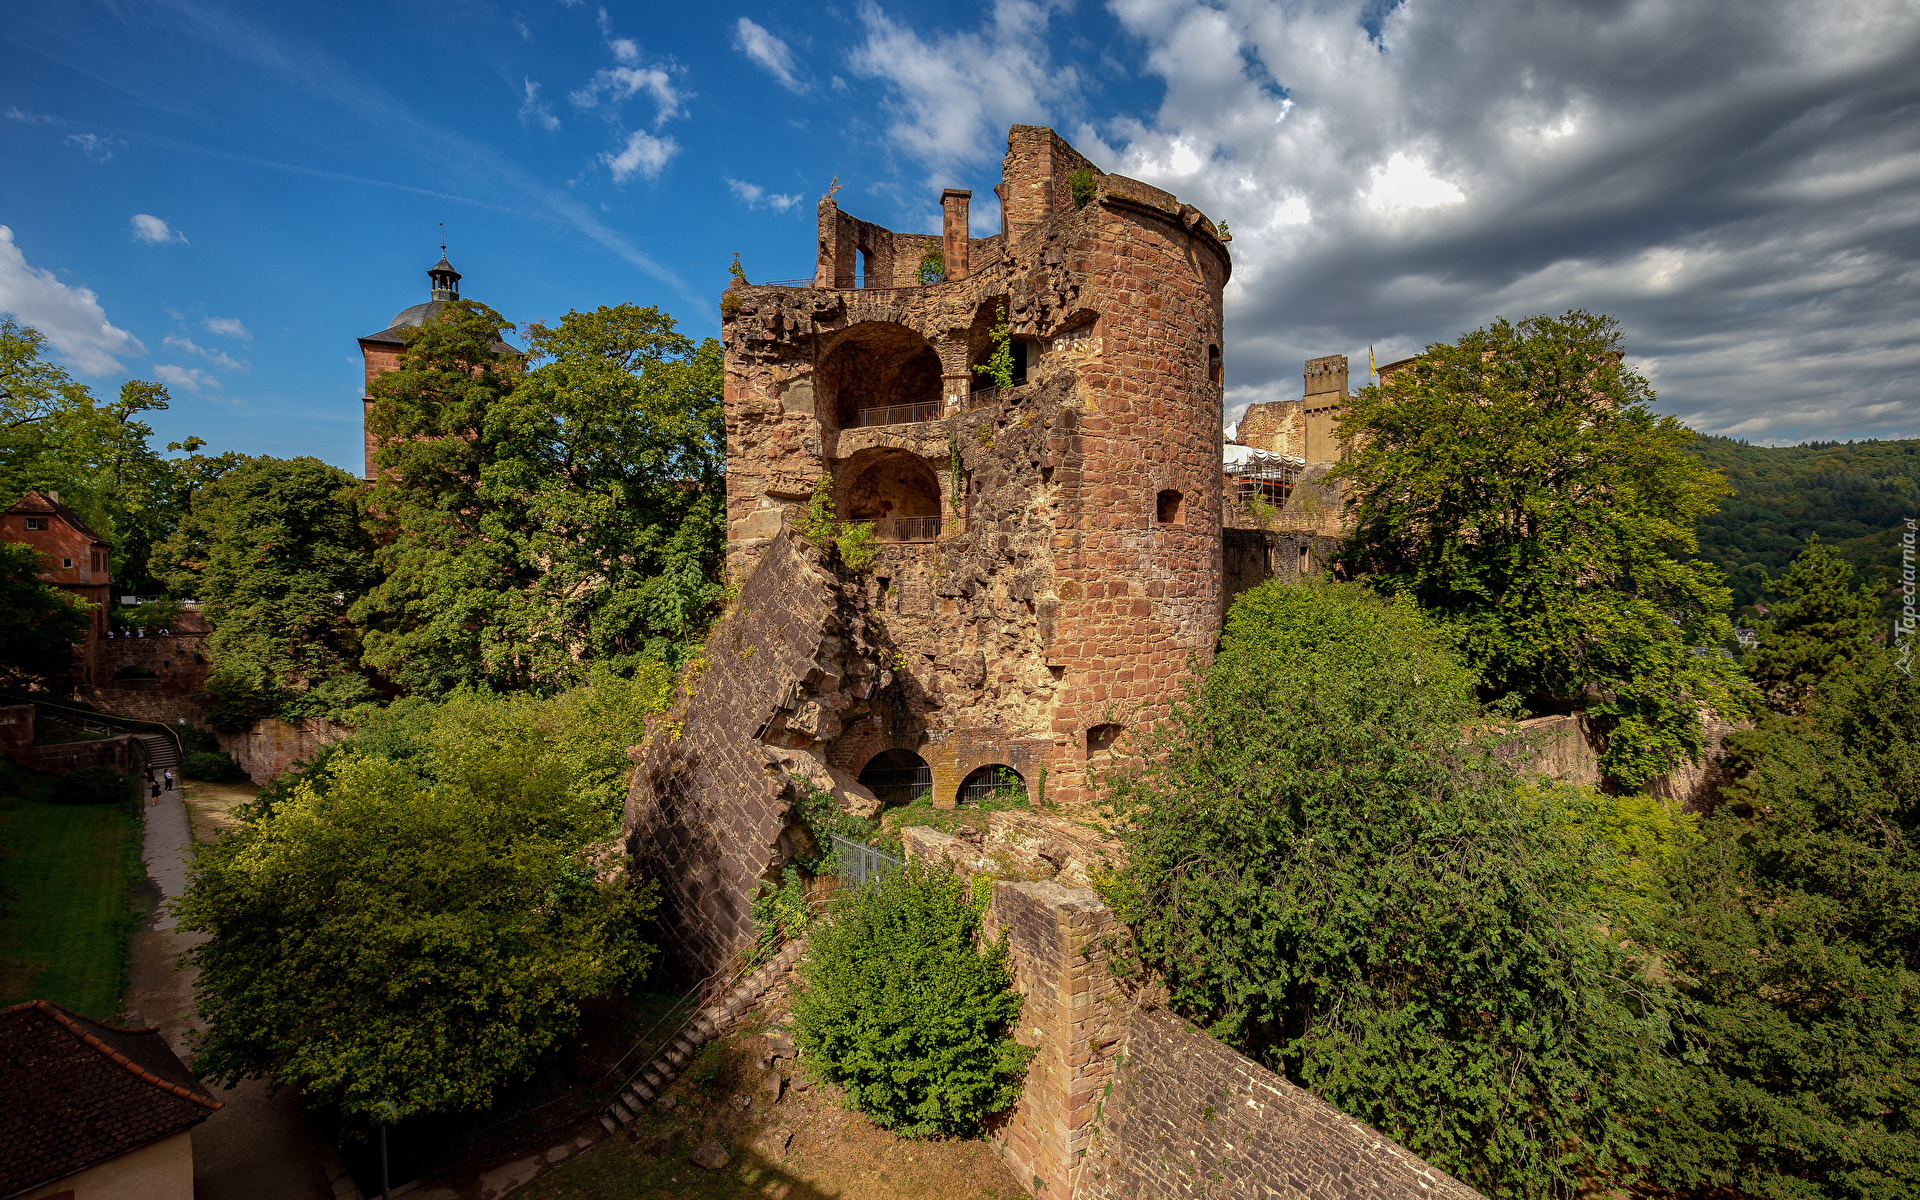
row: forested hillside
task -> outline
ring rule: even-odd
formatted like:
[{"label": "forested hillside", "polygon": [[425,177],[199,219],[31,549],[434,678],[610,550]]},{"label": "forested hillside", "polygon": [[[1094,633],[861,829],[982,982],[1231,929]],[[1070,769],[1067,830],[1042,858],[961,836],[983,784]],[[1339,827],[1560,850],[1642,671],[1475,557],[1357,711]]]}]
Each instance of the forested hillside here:
[{"label": "forested hillside", "polygon": [[[1773,598],[1766,581],[1779,578],[1813,533],[1836,548],[1866,584],[1885,585],[1893,579],[1899,563],[1898,531],[1905,518],[1920,517],[1920,440],[1821,443],[1779,448],[1761,447],[1722,437],[1700,435],[1691,450],[1707,464],[1721,470],[1736,491],[1699,524],[1700,554],[1725,570],[1737,606]],[[1882,615],[1892,616],[1891,596],[1882,600]]]}]

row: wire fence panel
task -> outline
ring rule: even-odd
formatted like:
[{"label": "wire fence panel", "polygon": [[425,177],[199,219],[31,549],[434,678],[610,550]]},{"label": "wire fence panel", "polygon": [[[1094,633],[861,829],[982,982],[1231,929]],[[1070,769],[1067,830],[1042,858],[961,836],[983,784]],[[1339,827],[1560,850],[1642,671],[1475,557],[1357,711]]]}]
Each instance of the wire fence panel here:
[{"label": "wire fence panel", "polygon": [[835,834],[829,834],[835,854],[836,872],[844,883],[854,887],[864,886],[870,879],[877,879],[898,869],[903,865],[903,859]]}]

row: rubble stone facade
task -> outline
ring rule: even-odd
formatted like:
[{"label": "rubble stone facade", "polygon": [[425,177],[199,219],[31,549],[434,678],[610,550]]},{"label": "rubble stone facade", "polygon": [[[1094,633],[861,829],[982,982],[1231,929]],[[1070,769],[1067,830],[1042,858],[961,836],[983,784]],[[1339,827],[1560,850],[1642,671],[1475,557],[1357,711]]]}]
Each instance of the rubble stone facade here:
[{"label": "rubble stone facade", "polygon": [[[984,768],[1013,768],[1029,791],[1069,805],[1083,800],[1090,734],[1157,718],[1193,662],[1208,657],[1222,620],[1220,459],[1222,295],[1232,262],[1211,220],[1173,195],[1122,176],[1104,174],[1048,128],[1013,126],[1003,167],[1000,235],[967,237],[968,193],[946,192],[942,235],[903,235],[847,215],[828,197],[819,202],[816,272],[810,286],[734,286],[725,300],[728,567],[743,580],[825,475],[840,518],[873,521],[884,544],[864,596],[897,661],[898,687],[822,749],[825,762],[852,776],[889,749],[916,755],[930,768],[935,803],[949,805]],[[988,359],[1003,312],[1016,356],[1015,386],[992,390],[973,368]],[[920,262],[937,246],[946,278],[922,285]]]}]

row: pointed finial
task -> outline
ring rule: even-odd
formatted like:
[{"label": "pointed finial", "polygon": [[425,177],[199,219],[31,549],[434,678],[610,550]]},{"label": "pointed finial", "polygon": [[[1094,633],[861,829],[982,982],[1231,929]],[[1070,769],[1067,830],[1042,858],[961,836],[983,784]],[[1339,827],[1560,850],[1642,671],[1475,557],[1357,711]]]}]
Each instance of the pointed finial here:
[{"label": "pointed finial", "polygon": [[441,247],[443,252],[443,257],[445,256],[446,244],[444,233],[444,221],[439,223],[442,239]]}]

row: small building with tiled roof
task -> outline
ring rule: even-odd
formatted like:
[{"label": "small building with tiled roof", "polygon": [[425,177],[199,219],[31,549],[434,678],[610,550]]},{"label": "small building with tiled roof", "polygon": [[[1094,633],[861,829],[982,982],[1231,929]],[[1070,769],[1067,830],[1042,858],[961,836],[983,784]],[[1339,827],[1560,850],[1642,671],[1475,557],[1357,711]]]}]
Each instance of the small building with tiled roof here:
[{"label": "small building with tiled roof", "polygon": [[78,513],[61,503],[58,492],[28,491],[0,515],[0,538],[32,546],[41,553],[43,562],[42,578],[94,606],[88,639],[82,648],[82,681],[93,684],[99,644],[108,627],[108,606],[111,589],[111,545],[88,526]]},{"label": "small building with tiled roof", "polygon": [[192,1130],[223,1106],[196,1080],[155,1029],[119,1029],[96,1022],[48,1001],[34,1001],[0,1010],[0,1200],[193,1200]]},{"label": "small building with tiled roof", "polygon": [[[392,318],[387,328],[357,339],[363,356],[364,374],[363,408],[364,478],[372,481],[375,472],[374,457],[377,443],[372,434],[366,431],[365,418],[372,405],[371,385],[378,376],[397,369],[400,355],[406,346],[409,332],[434,319],[449,303],[460,299],[459,285],[462,275],[447,261],[444,245],[441,258],[428,272],[431,286],[429,300],[403,309]],[[518,355],[521,351],[497,339],[491,348],[497,353]]]}]

